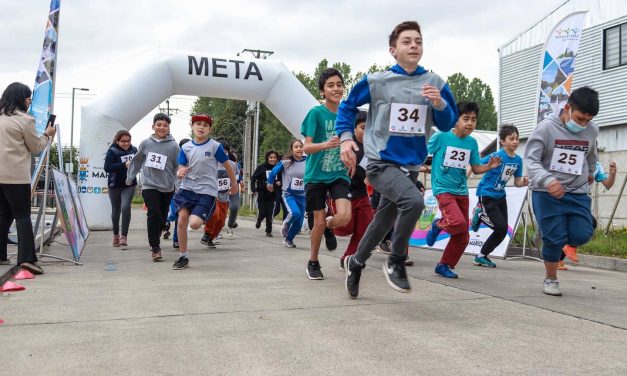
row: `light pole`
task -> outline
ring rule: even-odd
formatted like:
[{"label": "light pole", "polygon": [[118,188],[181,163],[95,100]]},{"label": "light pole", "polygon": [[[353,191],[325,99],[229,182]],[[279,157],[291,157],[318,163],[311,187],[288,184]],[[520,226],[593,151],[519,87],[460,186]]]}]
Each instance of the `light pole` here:
[{"label": "light pole", "polygon": [[[74,156],[73,151],[73,135],[74,115],[75,90],[85,91],[89,91],[89,89],[87,88],[74,88],[73,86],[72,91],[71,113],[71,124],[70,145],[70,162],[73,166],[73,160]],[[73,167],[72,168],[73,171]]]}]

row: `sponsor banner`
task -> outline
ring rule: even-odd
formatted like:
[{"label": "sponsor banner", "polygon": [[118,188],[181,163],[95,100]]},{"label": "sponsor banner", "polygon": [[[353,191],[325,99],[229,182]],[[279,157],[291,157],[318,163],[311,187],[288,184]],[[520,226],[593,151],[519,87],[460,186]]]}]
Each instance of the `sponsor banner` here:
[{"label": "sponsor banner", "polygon": [[70,184],[67,176],[57,169],[53,169],[54,182],[55,186],[55,194],[60,223],[75,261],[79,260],[82,251],[85,243],[81,228],[79,217],[82,213],[79,214],[73,200]]},{"label": "sponsor banner", "polygon": [[[491,256],[500,257],[505,257],[510,242],[516,230],[521,211],[527,195],[527,187],[518,188],[516,187],[506,187],[508,211],[508,229],[506,237],[491,254]],[[427,190],[424,195],[425,203],[425,208],[421,216],[416,225],[410,241],[410,246],[417,247],[427,247],[425,239],[428,232],[434,219],[441,218],[441,212],[439,211],[437,201],[431,190]],[[470,240],[465,252],[469,254],[476,254],[480,253],[481,248],[486,240],[493,231],[482,223],[478,232],[472,232],[469,225]],[[449,234],[445,232],[441,232],[438,237],[435,244],[431,248],[442,250],[446,247],[450,238]],[[469,214],[468,212],[469,223],[472,216],[472,212],[478,202],[478,198],[476,195],[476,189],[469,189]]]},{"label": "sponsor banner", "polygon": [[537,119],[537,124],[553,113],[559,113],[566,103],[571,93],[576,60],[586,12],[577,12],[569,15],[560,21],[550,33],[541,56],[541,65]]},{"label": "sponsor banner", "polygon": [[54,104],[54,83],[56,72],[57,51],[59,18],[60,0],[51,0],[49,15],[47,21],[43,47],[33,90],[32,103],[29,112],[36,118],[36,128],[38,133],[44,133],[49,115],[53,110]]}]

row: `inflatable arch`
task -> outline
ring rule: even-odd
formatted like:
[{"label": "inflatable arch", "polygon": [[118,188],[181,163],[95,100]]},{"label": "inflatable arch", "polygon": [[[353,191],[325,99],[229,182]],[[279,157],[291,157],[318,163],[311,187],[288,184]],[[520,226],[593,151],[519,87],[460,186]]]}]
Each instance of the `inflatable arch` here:
[{"label": "inflatable arch", "polygon": [[111,230],[110,207],[106,174],[104,170],[104,158],[109,144],[119,129],[129,129],[171,95],[190,95],[221,98],[258,101],[264,103],[295,137],[300,137],[300,126],[308,111],[319,103],[286,67],[279,61],[253,59],[249,60],[238,57],[222,57],[196,53],[160,51],[153,61],[140,69],[128,80],[82,108],[78,184],[81,199],[89,227],[94,230]]}]

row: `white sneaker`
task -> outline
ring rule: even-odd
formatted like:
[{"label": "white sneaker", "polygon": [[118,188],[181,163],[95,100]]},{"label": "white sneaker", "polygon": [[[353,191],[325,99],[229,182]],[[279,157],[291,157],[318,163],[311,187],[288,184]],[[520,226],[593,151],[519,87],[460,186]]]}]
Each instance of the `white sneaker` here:
[{"label": "white sneaker", "polygon": [[284,239],[283,242],[284,246],[290,248],[295,248],[296,246],[293,242],[286,239]]},{"label": "white sneaker", "polygon": [[544,280],[543,289],[544,294],[555,296],[561,296],[562,294],[559,288],[559,284],[558,280],[554,280],[548,278]]}]

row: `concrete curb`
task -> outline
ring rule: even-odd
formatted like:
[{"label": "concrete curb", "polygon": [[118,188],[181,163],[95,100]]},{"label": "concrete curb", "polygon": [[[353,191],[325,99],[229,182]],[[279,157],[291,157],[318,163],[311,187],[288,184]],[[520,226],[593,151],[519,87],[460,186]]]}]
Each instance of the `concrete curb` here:
[{"label": "concrete curb", "polygon": [[569,259],[566,264],[585,266],[602,269],[624,272],[627,272],[627,259],[616,258],[583,254],[578,254],[579,258],[579,263],[572,263]]},{"label": "concrete curb", "polygon": [[19,269],[17,265],[2,265],[4,266],[0,266],[0,285],[3,284],[15,274],[18,270]]}]

